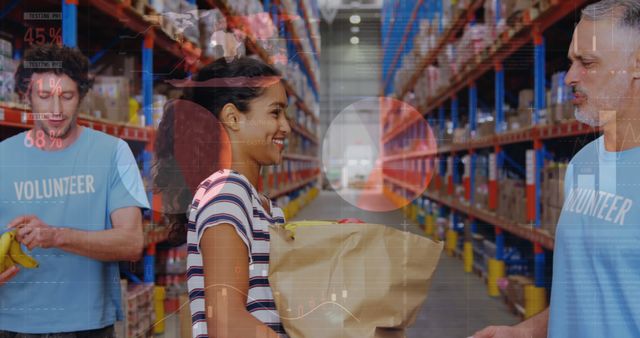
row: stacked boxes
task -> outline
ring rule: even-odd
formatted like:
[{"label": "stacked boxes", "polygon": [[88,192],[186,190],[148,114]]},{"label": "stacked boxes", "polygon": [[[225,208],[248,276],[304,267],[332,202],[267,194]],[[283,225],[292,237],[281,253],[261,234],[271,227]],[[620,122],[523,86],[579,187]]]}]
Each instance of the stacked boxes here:
[{"label": "stacked boxes", "polygon": [[542,216],[541,224],[543,229],[547,231],[551,235],[555,234],[556,227],[562,208],[564,201],[564,183],[567,163],[548,162],[543,171],[542,190]]},{"label": "stacked boxes", "polygon": [[525,286],[533,284],[533,280],[528,277],[520,275],[512,275],[508,277],[508,283],[505,292],[505,294],[510,304],[511,304],[524,310],[525,305],[525,301],[524,292]]},{"label": "stacked boxes", "polygon": [[478,137],[483,137],[490,136],[495,134],[495,122],[493,121],[489,121],[481,123],[480,122],[477,126],[476,135]]},{"label": "stacked boxes", "polygon": [[199,19],[199,12],[195,3],[193,5],[186,0],[180,0],[179,3],[180,7],[179,12],[184,15],[189,15],[191,19],[185,20],[182,22],[178,22],[174,25],[179,28],[178,32],[183,34],[184,37],[198,45],[200,41],[200,32],[198,23]]},{"label": "stacked boxes", "polygon": [[[507,124],[508,130],[516,130],[528,128],[533,124],[534,104],[534,91],[530,89],[525,89],[520,91],[519,96],[519,101],[517,110],[506,111]],[[539,123],[543,124],[546,123],[553,123],[553,118],[548,110],[544,109],[538,113]],[[547,101],[551,98],[550,92],[547,92],[548,96]]]},{"label": "stacked boxes", "polygon": [[114,325],[114,332],[116,338],[128,338],[127,335],[128,326],[127,317],[127,304],[125,301],[127,298],[127,287],[128,281],[125,279],[120,279],[120,295],[122,302],[122,310],[125,316],[126,317],[122,320],[117,321]]},{"label": "stacked boxes", "polygon": [[533,113],[534,101],[534,91],[531,89],[525,89],[520,91],[519,96],[517,115],[516,119],[518,122],[519,128],[513,128],[516,129],[520,129],[530,127]]},{"label": "stacked boxes", "polygon": [[95,117],[108,119],[113,122],[127,122],[129,119],[129,99],[130,95],[129,88],[129,78],[121,76],[96,76],[92,91],[89,92],[84,99],[79,109],[82,113],[87,113]]},{"label": "stacked boxes", "polygon": [[419,57],[426,57],[432,49],[436,46],[438,35],[438,28],[436,20],[431,21],[427,19],[422,19],[419,23],[419,30],[414,39],[414,49]]},{"label": "stacked boxes", "polygon": [[525,194],[525,185],[523,180],[519,180],[508,178],[506,178],[500,181],[498,207],[497,211],[498,215],[511,220],[517,223],[522,224],[526,223],[526,203],[524,203],[526,195]]},{"label": "stacked boxes", "polygon": [[472,244],[474,255],[474,270],[480,271],[484,274],[486,271],[484,247],[484,238],[481,234],[474,233],[472,236]]},{"label": "stacked boxes", "polygon": [[143,285],[132,285],[128,286],[126,297],[124,301],[126,304],[126,338],[146,338],[154,336],[153,329],[155,322],[154,293],[154,284],[145,284]]},{"label": "stacked boxes", "polygon": [[[485,21],[488,26],[490,35],[492,40],[496,40],[497,36],[503,32],[506,28],[506,11],[507,7],[505,1],[491,0],[487,0],[484,4]],[[496,22],[498,12],[499,10],[500,18],[499,22]],[[499,8],[497,7],[498,3],[501,4]]]},{"label": "stacked boxes", "polygon": [[507,20],[507,24],[512,26],[514,22],[518,21],[522,12],[527,9],[531,8],[534,0],[502,0],[502,3],[505,8],[505,17]]},{"label": "stacked boxes", "polygon": [[469,141],[469,129],[467,128],[458,128],[453,131],[453,143],[456,144],[465,143]]},{"label": "stacked boxes", "polygon": [[0,39],[0,101],[13,102],[17,102],[16,94],[14,92],[15,85],[14,74],[17,68],[17,62],[12,59],[12,46],[10,42],[5,40]]},{"label": "stacked boxes", "polygon": [[572,88],[564,83],[566,74],[566,72],[559,72],[552,75],[549,105],[550,109],[549,118],[549,123],[561,122],[565,120],[570,120],[574,118],[574,108],[571,102],[572,98]]},{"label": "stacked boxes", "polygon": [[450,84],[452,76],[458,73],[455,63],[454,50],[454,45],[450,43],[445,45],[443,50],[439,53],[438,58],[438,63],[440,70],[440,81],[437,85],[436,92],[440,92],[440,90],[444,88]]},{"label": "stacked boxes", "polygon": [[467,64],[475,60],[475,56],[479,55],[483,50],[493,42],[489,33],[489,27],[484,24],[474,24],[466,27],[462,37],[455,43],[455,68],[461,70]]},{"label": "stacked boxes", "polygon": [[216,43],[212,43],[212,38],[215,39],[214,34],[215,32],[220,31],[224,32],[227,27],[226,19],[223,13],[217,9],[208,10],[200,11],[199,29],[200,43],[203,51],[203,55],[209,58],[218,58],[223,56],[223,51]]},{"label": "stacked boxes", "polygon": [[489,165],[488,156],[483,156],[477,155],[476,158],[475,175],[474,179],[475,181],[474,202],[473,206],[479,209],[486,210],[488,209],[488,182],[489,172],[488,174]]},{"label": "stacked boxes", "polygon": [[[423,106],[427,104],[429,100],[435,96],[438,92],[442,86],[441,82],[441,68],[436,66],[430,65],[424,71],[416,83],[415,92],[416,98],[416,102],[418,106]],[[411,73],[408,74],[410,77]]]}]

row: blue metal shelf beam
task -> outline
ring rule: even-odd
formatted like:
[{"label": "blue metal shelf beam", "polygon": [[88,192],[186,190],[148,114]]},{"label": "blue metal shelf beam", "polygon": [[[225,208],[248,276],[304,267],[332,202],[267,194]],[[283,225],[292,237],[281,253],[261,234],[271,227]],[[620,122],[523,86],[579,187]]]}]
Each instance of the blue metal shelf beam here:
[{"label": "blue metal shelf beam", "polygon": [[70,47],[77,47],[77,1],[69,0],[62,0],[62,41],[63,45]]}]

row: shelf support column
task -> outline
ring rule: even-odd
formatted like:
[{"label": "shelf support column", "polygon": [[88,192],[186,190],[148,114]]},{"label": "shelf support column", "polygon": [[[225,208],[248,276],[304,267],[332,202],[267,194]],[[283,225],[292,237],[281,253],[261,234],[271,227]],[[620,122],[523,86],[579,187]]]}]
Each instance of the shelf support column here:
[{"label": "shelf support column", "polygon": [[[438,161],[440,170],[439,171],[439,178],[437,188],[441,190],[442,185],[447,184],[446,179],[446,167],[447,169],[446,156],[444,155],[440,155],[436,154]],[[437,137],[440,142],[443,142],[445,134],[446,128],[445,113],[444,106],[441,105],[438,109],[438,132]]]},{"label": "shelf support column", "polygon": [[470,273],[473,271],[473,266],[474,256],[472,240],[477,227],[475,218],[470,216],[469,220],[469,224],[465,226],[464,233],[463,256],[463,264],[465,272]]},{"label": "shelf support column", "polygon": [[446,130],[445,131],[446,127],[445,114],[444,106],[441,105],[438,109],[439,129],[437,137],[441,142],[444,138]]},{"label": "shelf support column", "polygon": [[469,121],[471,137],[474,138],[477,128],[477,109],[478,103],[477,88],[474,82],[469,87]]},{"label": "shelf support column", "polygon": [[444,29],[443,16],[443,1],[445,0],[436,0],[437,5],[438,17],[438,34],[440,35],[442,34]]},{"label": "shelf support column", "polygon": [[459,107],[458,103],[458,99],[456,95],[455,94],[452,98],[451,103],[451,109],[452,129],[455,131],[456,128],[458,128],[459,117],[459,113],[458,109]]},{"label": "shelf support column", "polygon": [[[153,52],[154,36],[153,31],[149,31],[145,36],[142,44],[142,81],[143,109],[145,120],[145,126],[149,127],[153,125]],[[156,251],[155,244],[151,244],[146,249],[143,261],[144,269],[144,282],[152,284],[155,280],[155,257]],[[152,155],[151,149],[145,149],[142,154],[143,158],[143,177],[150,177],[151,173]],[[154,200],[151,192],[147,192],[150,201]]]},{"label": "shelf support column", "polygon": [[[452,152],[451,157],[451,184],[449,192],[450,195],[453,195],[455,189],[454,186],[455,184],[459,184],[459,177],[457,168],[458,164],[458,157],[455,152]],[[451,109],[452,129],[454,132],[458,128],[459,116],[459,104],[458,99],[456,95],[453,95],[451,103]]]},{"label": "shelf support column", "polygon": [[77,12],[78,0],[62,0],[62,41],[63,45],[70,47],[77,47]]},{"label": "shelf support column", "polygon": [[[476,221],[474,217],[470,217],[468,227],[465,226],[464,242],[463,247],[463,251],[464,271],[469,273],[473,271],[473,265],[474,257],[472,240],[473,236],[477,229]],[[473,208],[474,202],[475,180],[476,155],[473,149],[470,149],[470,160],[469,185],[468,201]]]},{"label": "shelf support column", "polygon": [[488,206],[490,210],[496,210],[498,206],[498,195],[499,191],[498,180],[497,182],[498,176],[499,160],[501,149],[500,145],[496,144],[494,147],[494,152],[489,155],[489,175],[488,180],[489,198],[489,202]]},{"label": "shelf support column", "polygon": [[488,277],[488,283],[487,288],[489,296],[495,297],[500,295],[500,291],[498,287],[498,280],[504,277],[506,269],[504,259],[504,234],[502,229],[495,225],[496,251],[495,258],[488,261],[487,271]]},{"label": "shelf support column", "polygon": [[544,310],[547,306],[547,301],[544,271],[545,265],[545,253],[542,247],[539,243],[534,243],[534,285],[525,286],[525,296],[528,300],[525,305],[525,318],[528,318]]},{"label": "shelf support column", "polygon": [[[535,166],[535,200],[534,227],[538,230],[541,226],[541,173],[544,161],[544,147],[537,134],[534,138]],[[535,281],[536,287],[544,288],[545,278],[545,254],[540,244],[538,243],[534,243],[534,249],[535,259],[534,257]]]},{"label": "shelf support column", "polygon": [[534,28],[533,34],[534,46],[534,109],[532,121],[534,125],[539,125],[541,114],[545,108],[545,71],[546,67],[545,62],[545,40],[538,28]]},{"label": "shelf support column", "polygon": [[495,68],[495,107],[496,111],[495,122],[495,130],[496,134],[503,133],[506,129],[504,113],[505,85],[504,86],[505,76],[503,67],[501,63],[496,63]]}]

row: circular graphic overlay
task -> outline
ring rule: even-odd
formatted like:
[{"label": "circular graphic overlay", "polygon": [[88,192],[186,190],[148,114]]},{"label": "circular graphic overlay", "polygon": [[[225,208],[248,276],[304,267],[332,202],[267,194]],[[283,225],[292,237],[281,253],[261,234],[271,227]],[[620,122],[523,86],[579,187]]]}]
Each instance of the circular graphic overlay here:
[{"label": "circular graphic overlay", "polygon": [[353,103],[337,115],[330,125],[324,137],[322,158],[323,170],[333,189],[346,201],[352,205],[366,211],[381,212],[396,210],[403,207],[422,194],[430,182],[435,170],[435,157],[437,146],[433,131],[420,113],[413,107],[401,101],[390,98],[379,98],[372,97]]}]

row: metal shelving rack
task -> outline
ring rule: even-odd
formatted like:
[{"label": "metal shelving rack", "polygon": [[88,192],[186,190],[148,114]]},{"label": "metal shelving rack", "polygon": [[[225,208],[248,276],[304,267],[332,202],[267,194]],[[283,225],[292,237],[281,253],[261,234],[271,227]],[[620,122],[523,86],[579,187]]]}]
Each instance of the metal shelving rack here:
[{"label": "metal shelving rack", "polygon": [[[83,116],[79,117],[79,124],[92,128],[129,141],[144,145],[141,155],[143,165],[142,174],[145,179],[150,179],[155,130],[152,126],[153,79],[154,49],[161,49],[177,59],[184,57],[185,53],[197,57],[193,42],[187,40],[180,42],[173,39],[156,23],[149,21],[133,8],[130,2],[122,2],[115,0],[91,0],[86,4],[109,16],[115,26],[122,26],[138,34],[141,44],[143,110],[145,117],[146,127],[139,127]],[[153,227],[152,224],[159,221],[158,213],[154,213],[153,220],[145,220],[145,226],[150,228],[146,231],[145,245],[147,254],[144,258],[144,282],[154,282],[155,276],[153,267],[156,244],[166,240],[168,233],[167,229]],[[61,0],[62,16],[62,30],[61,39],[63,44],[72,47],[77,46],[78,33],[77,31],[78,1],[70,0]],[[0,127],[29,128],[33,126],[32,116],[28,108],[12,103],[0,103]],[[269,196],[274,199],[280,196],[291,194],[295,195],[298,190],[316,185],[319,178],[319,171],[312,177],[305,178],[274,191]],[[301,93],[296,93],[291,85],[285,79],[284,83],[288,93],[296,99],[296,106],[315,124],[319,123],[319,117],[303,102]],[[256,44],[251,32],[245,31],[249,37],[246,43],[249,50],[258,55],[266,62],[270,63],[270,55]],[[318,136],[304,126],[293,122],[292,127],[293,132],[303,136],[313,144],[318,145]],[[317,74],[312,73],[310,63],[314,61],[304,54],[295,59],[305,67],[307,76],[312,78],[311,82],[317,92]],[[320,164],[317,157],[308,155],[287,153],[284,158],[288,160]],[[229,17],[237,15],[230,10],[225,0],[206,0],[211,8],[218,8]],[[153,196],[149,190],[148,195],[155,211],[161,204],[157,196]],[[200,56],[200,65],[206,64],[214,60]],[[307,7],[299,8],[306,19],[309,15]],[[319,37],[314,37],[312,46],[317,50]],[[280,3],[274,2],[275,10],[282,11]],[[295,41],[296,48],[301,48],[299,41]],[[196,0],[188,0],[190,4],[195,4]],[[52,0],[50,4],[60,3]],[[307,36],[311,37],[311,32],[307,32]],[[301,5],[307,5],[304,0]]]},{"label": "metal shelving rack", "polygon": [[[553,250],[554,237],[540,229],[541,183],[541,171],[544,161],[544,142],[549,140],[596,133],[594,129],[573,121],[552,125],[540,125],[539,114],[545,107],[545,64],[546,46],[542,33],[555,23],[587,4],[588,0],[550,0],[534,2],[534,6],[524,11],[521,21],[508,28],[488,47],[465,65],[446,87],[430,98],[425,106],[417,107],[433,126],[433,115],[438,119],[441,132],[445,127],[445,102],[450,101],[451,121],[455,130],[459,121],[457,95],[466,88],[469,99],[469,122],[471,131],[475,129],[477,118],[477,88],[474,82],[490,71],[495,71],[495,135],[473,139],[466,143],[445,145],[436,151],[412,151],[402,154],[388,154],[383,159],[384,163],[414,159],[431,159],[441,164],[439,184],[449,184],[448,195],[453,195],[453,185],[461,183],[456,171],[446,178],[444,171],[447,159],[457,161],[460,155],[469,155],[470,175],[465,178],[465,202],[456,201],[453,197],[418,190],[411,183],[388,176],[384,178],[387,185],[418,195],[450,208],[455,216],[466,215],[469,219],[472,234],[476,230],[475,221],[480,220],[494,226],[497,248],[495,258],[502,261],[504,254],[504,231],[531,242],[534,249],[534,278],[536,287],[545,288],[545,253],[543,249]],[[495,214],[499,184],[496,177],[489,177],[489,205],[491,210],[483,210],[473,207],[474,175],[476,153],[480,150],[492,150],[494,174],[503,164],[503,147],[515,144],[528,145],[528,172],[526,194],[528,224],[520,224]],[[533,126],[522,130],[507,132],[503,131],[505,91],[503,61],[524,46],[533,41],[534,79],[534,108],[532,114]],[[398,28],[398,22],[383,17],[383,44],[390,38],[402,42],[391,62],[383,64],[382,94],[389,95],[394,91],[392,80],[398,57],[404,52],[403,47],[417,15],[419,16],[424,1],[415,1],[416,5],[407,13],[408,7],[392,0],[385,2],[387,12],[392,11],[398,18],[409,18],[407,26]],[[460,11],[449,27],[439,27],[442,33],[434,49],[419,62],[413,74],[400,90],[397,98],[403,100],[412,91],[425,68],[436,62],[438,55],[444,48],[468,22],[472,22],[474,13],[484,1],[472,1],[466,10]],[[381,146],[410,135],[411,127],[423,120],[423,116],[417,115],[403,121],[398,121],[383,135]],[[387,122],[388,115],[383,117],[382,124]],[[437,6],[429,10],[441,11]],[[433,18],[432,14],[420,17]]]}]

